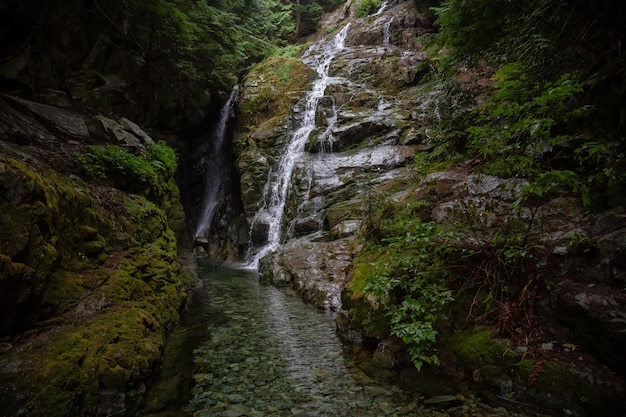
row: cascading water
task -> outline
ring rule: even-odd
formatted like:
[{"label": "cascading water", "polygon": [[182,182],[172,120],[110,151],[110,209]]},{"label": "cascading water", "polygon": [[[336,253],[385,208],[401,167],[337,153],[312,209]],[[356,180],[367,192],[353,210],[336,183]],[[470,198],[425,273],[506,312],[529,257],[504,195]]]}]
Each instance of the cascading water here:
[{"label": "cascading water", "polygon": [[373,14],[373,16],[377,16],[382,14],[387,8],[389,6],[389,2],[388,1],[384,1],[379,8],[376,13]]},{"label": "cascading water", "polygon": [[383,27],[383,45],[390,45],[391,43],[391,24],[393,21],[393,19],[391,19],[387,21]]},{"label": "cascading water", "polygon": [[222,108],[220,113],[220,117],[212,135],[210,136],[211,144],[209,152],[203,157],[203,164],[205,167],[205,191],[200,215],[194,235],[194,242],[205,243],[208,241],[208,235],[214,215],[219,203],[219,199],[222,180],[225,169],[224,146],[226,139],[228,122],[232,117],[238,91],[238,87],[235,85],[227,101]]},{"label": "cascading water", "polygon": [[[345,41],[349,28],[349,23],[336,35],[329,41],[316,43],[309,48],[303,57],[303,61],[317,72],[318,77],[313,83],[311,90],[306,97],[303,119],[298,129],[294,131],[285,150],[275,173],[270,172],[264,196],[265,203],[263,209],[257,213],[255,221],[262,217],[268,218],[268,234],[266,244],[259,249],[251,258],[249,264],[250,268],[256,268],[260,259],[275,250],[281,244],[285,206],[291,182],[292,175],[297,162],[301,159],[310,134],[316,126],[315,120],[318,100],[324,96],[326,88],[332,81],[332,77],[329,77],[329,69],[333,60],[339,52],[345,48]],[[275,176],[274,182],[270,184],[270,180]]]}]

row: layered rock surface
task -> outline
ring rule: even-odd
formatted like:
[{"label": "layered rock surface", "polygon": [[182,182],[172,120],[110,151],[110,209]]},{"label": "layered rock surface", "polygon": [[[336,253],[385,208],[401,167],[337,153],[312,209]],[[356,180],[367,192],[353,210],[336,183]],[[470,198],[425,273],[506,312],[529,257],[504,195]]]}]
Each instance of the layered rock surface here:
[{"label": "layered rock surface", "polygon": [[[316,126],[309,136],[306,151],[298,158],[286,208],[284,229],[288,238],[303,237],[288,243],[289,253],[299,253],[304,265],[290,259],[293,269],[311,272],[327,296],[325,301],[315,290],[311,297],[337,309],[341,288],[347,270],[332,278],[335,284],[330,286],[328,276],[335,276],[338,272],[317,273],[326,267],[311,266],[313,259],[326,257],[329,245],[339,245],[349,254],[350,245],[325,242],[331,234],[348,242],[357,230],[366,206],[368,193],[375,188],[387,186],[410,175],[406,168],[417,151],[423,147],[422,123],[415,118],[413,99],[402,99],[396,92],[414,86],[421,76],[414,67],[425,60],[425,55],[414,43],[413,35],[430,30],[417,24],[424,19],[407,3],[402,3],[387,14],[355,22],[348,31],[344,47],[330,63],[328,74],[330,78],[323,97],[318,101],[315,113]],[[301,122],[305,108],[302,100],[293,104],[291,113],[284,111],[258,120],[251,132],[239,135],[237,140],[241,145],[237,166],[242,178],[242,195],[246,217],[252,226],[252,242],[262,243],[271,218],[261,212],[268,172],[280,160],[284,145],[290,138],[291,130]],[[242,109],[253,108],[253,94],[263,82],[265,76],[252,71],[242,86]],[[302,276],[302,272],[285,274],[276,262],[266,262],[267,278],[289,283],[293,276]],[[319,52],[314,47],[305,54],[303,62],[307,65]],[[285,96],[293,97],[294,92],[286,85]],[[299,89],[301,98],[306,91],[301,85]],[[339,216],[327,215],[340,212]]]}]

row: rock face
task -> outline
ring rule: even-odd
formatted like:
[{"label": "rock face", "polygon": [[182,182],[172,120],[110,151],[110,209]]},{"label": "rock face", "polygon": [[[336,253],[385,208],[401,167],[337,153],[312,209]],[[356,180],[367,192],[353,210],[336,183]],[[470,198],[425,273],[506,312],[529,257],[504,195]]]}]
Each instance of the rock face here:
[{"label": "rock face", "polygon": [[124,415],[135,412],[143,400],[145,381],[153,376],[158,368],[167,331],[177,322],[185,294],[185,275],[177,260],[177,248],[174,230],[182,227],[182,210],[173,176],[174,166],[166,171],[162,160],[151,160],[156,168],[152,182],[137,181],[137,172],[123,172],[120,189],[112,186],[116,181],[112,170],[106,182],[86,181],[85,169],[95,166],[81,166],[79,155],[93,143],[116,145],[119,157],[136,162],[154,146],[153,139],[131,120],[89,116],[69,109],[1,95],[0,100],[0,351],[0,401],[6,416]]},{"label": "rock face", "polygon": [[[421,130],[420,124],[411,114],[415,105],[413,99],[399,97],[397,93],[414,85],[423,74],[414,69],[426,57],[412,42],[414,34],[428,32],[430,27],[418,26],[424,19],[407,3],[401,3],[387,14],[358,21],[348,28],[344,46],[330,62],[328,69],[329,80],[322,97],[317,101],[314,111],[315,127],[308,136],[304,151],[296,157],[294,174],[286,204],[283,228],[286,239],[299,237],[286,245],[276,259],[264,261],[262,266],[267,279],[274,282],[291,283],[309,300],[336,310],[340,307],[340,293],[348,273],[351,254],[350,241],[359,228],[360,221],[367,207],[368,194],[377,188],[384,188],[409,175],[405,167],[420,148],[422,136],[416,133]],[[278,112],[268,115],[263,111],[252,112],[256,118],[245,116],[255,123],[251,131],[239,134],[237,167],[240,174],[245,215],[251,227],[251,241],[258,246],[267,240],[268,223],[275,220],[263,208],[269,198],[266,184],[269,172],[274,172],[293,133],[302,123],[307,111],[304,98],[294,103],[291,112]],[[242,86],[241,107],[247,115],[254,106],[266,76],[263,71],[252,71]],[[309,65],[321,51],[312,48],[303,61]],[[286,84],[284,96],[293,97],[293,87]],[[300,85],[301,96],[306,92],[305,85]],[[261,67],[270,73],[276,69]]]},{"label": "rock face", "polygon": [[[242,85],[241,111],[245,120],[235,138],[244,214],[249,227],[252,256],[267,253],[263,249],[276,218],[270,209],[273,191],[286,150],[311,109],[306,104],[314,103],[314,125],[303,147],[294,154],[294,165],[282,212],[280,244],[259,259],[262,278],[278,286],[291,285],[306,299],[337,314],[338,333],[347,342],[378,346],[374,360],[382,367],[406,366],[406,354],[400,341],[390,337],[390,325],[384,302],[364,292],[363,276],[369,260],[360,258],[365,249],[359,234],[367,231],[378,197],[383,194],[396,205],[421,205],[420,217],[458,236],[450,243],[463,252],[490,245],[512,228],[537,240],[534,248],[545,282],[529,281],[523,290],[536,297],[535,317],[538,328],[527,342],[538,348],[554,345],[550,367],[541,359],[529,365],[526,357],[535,347],[509,345],[517,329],[506,329],[511,339],[486,338],[483,347],[497,346],[490,360],[471,344],[482,338],[473,333],[455,346],[454,327],[464,320],[453,307],[446,314],[440,331],[448,336],[441,346],[442,369],[489,388],[500,387],[507,398],[529,401],[582,416],[592,407],[605,407],[609,415],[620,415],[626,408],[624,401],[623,327],[625,308],[622,289],[624,281],[622,210],[589,216],[571,196],[557,193],[535,202],[520,198],[528,182],[521,178],[501,178],[474,172],[471,160],[443,170],[429,169],[430,174],[417,176],[414,158],[433,149],[444,116],[460,102],[447,96],[440,83],[429,83],[431,67],[420,36],[433,30],[428,18],[416,10],[413,1],[392,2],[382,13],[362,19],[351,19],[342,48],[333,51],[322,96],[312,101],[306,87],[316,77],[302,68],[309,76],[296,86],[283,83],[280,95],[264,101],[261,91],[276,91],[278,83],[265,84],[282,64],[274,60],[252,72]],[[452,82],[465,94],[490,83],[485,76],[474,83],[464,69]],[[323,51],[317,45],[303,55],[303,62],[311,66]],[[459,290],[459,303],[471,310],[472,300]],[[350,12],[345,10],[339,15],[338,32]],[[336,34],[326,35],[321,40],[329,45]],[[486,260],[472,258],[477,268]],[[577,354],[582,346],[586,356]],[[488,297],[478,291],[475,297]],[[556,338],[564,342],[554,346]]]}]

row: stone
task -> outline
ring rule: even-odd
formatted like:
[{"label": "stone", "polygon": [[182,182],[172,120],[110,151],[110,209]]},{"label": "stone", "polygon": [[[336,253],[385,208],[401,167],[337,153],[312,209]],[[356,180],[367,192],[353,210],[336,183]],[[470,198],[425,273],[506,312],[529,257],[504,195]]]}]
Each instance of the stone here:
[{"label": "stone", "polygon": [[341,222],[333,227],[330,232],[332,239],[339,239],[349,237],[355,235],[359,230],[361,226],[362,222],[361,220],[347,220]]},{"label": "stone", "polygon": [[[20,116],[24,128],[32,132],[30,136],[34,138],[41,137],[46,133],[32,135],[34,129],[44,131],[48,134],[56,135],[65,140],[69,138],[84,140],[90,137],[86,122],[86,118],[81,114],[62,108],[46,104],[34,102],[17,97],[5,96],[5,98],[11,102],[14,107],[14,111],[25,110],[27,114]],[[29,112],[35,118],[26,116]]]},{"label": "stone", "polygon": [[105,116],[99,115],[96,118],[100,123],[105,134],[113,143],[124,146],[133,148],[134,147],[143,147],[141,140],[136,136],[128,131],[120,124],[114,120]]},{"label": "stone", "polygon": [[137,137],[142,140],[144,146],[149,146],[154,144],[154,140],[146,133],[136,124],[126,118],[121,118],[119,121],[120,125],[126,130],[133,134]]},{"label": "stone", "polygon": [[407,354],[405,345],[401,343],[398,339],[390,338],[382,341],[378,344],[372,358],[372,365],[382,369],[394,369],[407,366],[410,362],[409,358]]},{"label": "stone", "polygon": [[458,398],[456,396],[452,395],[438,395],[440,396],[435,396],[424,400],[424,404],[427,405],[443,405],[448,406],[452,404],[458,403],[460,402]]},{"label": "stone", "polygon": [[622,354],[626,349],[626,297],[622,290],[603,284],[592,286],[586,285],[569,280],[565,280],[558,283],[550,295],[550,305],[556,317],[571,328],[575,344],[580,344],[583,348],[595,353],[602,361],[619,370],[626,373],[626,360]]},{"label": "stone", "polygon": [[39,98],[42,103],[58,107],[66,108],[71,107],[70,99],[67,94],[63,91],[50,88],[44,88],[39,91]]}]

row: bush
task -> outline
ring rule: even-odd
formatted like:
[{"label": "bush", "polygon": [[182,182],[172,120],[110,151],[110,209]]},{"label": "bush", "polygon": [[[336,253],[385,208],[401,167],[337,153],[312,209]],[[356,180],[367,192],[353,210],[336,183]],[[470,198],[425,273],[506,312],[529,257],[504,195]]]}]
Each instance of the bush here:
[{"label": "bush", "polygon": [[[370,265],[370,274],[365,277],[364,292],[371,294],[380,302],[385,303],[390,326],[390,333],[404,342],[415,366],[419,371],[424,363],[439,364],[439,359],[433,352],[436,342],[437,331],[434,324],[442,307],[453,300],[451,293],[446,287],[449,274],[449,266],[453,263],[452,247],[441,240],[447,235],[436,223],[420,221],[419,214],[424,208],[424,203],[399,205],[387,199],[379,198],[370,198],[372,203],[367,215],[368,232],[365,236],[370,247],[371,254],[370,259],[376,259],[375,265]],[[378,257],[378,253],[386,255]]]},{"label": "bush", "polygon": [[135,155],[127,149],[116,145],[109,145],[105,147],[92,146],[84,153],[78,157],[79,164],[84,173],[92,179],[109,181],[113,185],[121,189],[136,193],[151,193],[162,188],[164,183],[174,174],[176,167],[176,153],[162,141],[149,147],[146,153]]}]

